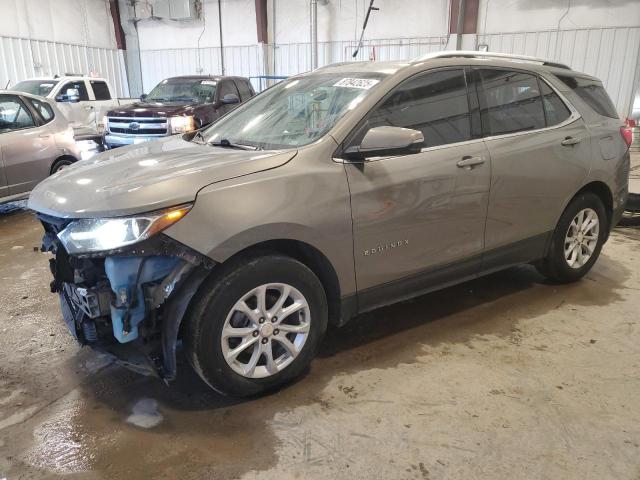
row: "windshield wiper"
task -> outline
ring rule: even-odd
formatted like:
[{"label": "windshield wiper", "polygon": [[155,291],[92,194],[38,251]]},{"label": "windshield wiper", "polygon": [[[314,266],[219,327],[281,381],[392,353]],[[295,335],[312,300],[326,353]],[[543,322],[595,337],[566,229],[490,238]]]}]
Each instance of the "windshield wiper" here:
[{"label": "windshield wiper", "polygon": [[254,146],[245,144],[235,143],[230,142],[228,139],[221,139],[220,141],[214,142],[208,142],[208,145],[220,147],[231,148],[235,149],[248,150],[257,150],[258,148]]}]

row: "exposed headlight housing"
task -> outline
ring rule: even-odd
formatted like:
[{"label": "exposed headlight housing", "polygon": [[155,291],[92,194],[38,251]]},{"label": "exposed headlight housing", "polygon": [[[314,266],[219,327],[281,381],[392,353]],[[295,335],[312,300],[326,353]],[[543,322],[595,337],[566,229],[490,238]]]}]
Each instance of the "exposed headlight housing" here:
[{"label": "exposed headlight housing", "polygon": [[58,237],[69,255],[73,255],[116,250],[123,247],[142,241],[162,231],[178,221],[188,213],[193,205],[189,204],[165,210],[127,217],[103,218],[91,218],[75,220],[59,233]]},{"label": "exposed headlight housing", "polygon": [[195,121],[193,116],[179,116],[175,117],[171,117],[170,122],[171,134],[186,133],[195,130]]}]

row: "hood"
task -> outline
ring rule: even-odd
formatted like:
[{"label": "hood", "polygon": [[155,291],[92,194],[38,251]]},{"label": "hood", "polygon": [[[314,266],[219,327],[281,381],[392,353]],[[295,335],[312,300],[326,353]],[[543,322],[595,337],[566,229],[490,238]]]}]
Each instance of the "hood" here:
[{"label": "hood", "polygon": [[30,196],[28,206],[38,212],[62,218],[89,218],[122,216],[146,212],[194,201],[198,191],[209,184],[281,166],[296,156],[297,150],[275,151],[259,151],[237,150],[198,144],[186,141],[178,136],[103,152],[88,160],[81,160],[46,179],[35,187]]},{"label": "hood", "polygon": [[120,116],[125,117],[160,117],[186,115],[193,114],[197,108],[204,104],[193,104],[182,102],[168,103],[146,102],[137,102],[135,103],[122,106],[108,111],[106,115],[116,117]]}]

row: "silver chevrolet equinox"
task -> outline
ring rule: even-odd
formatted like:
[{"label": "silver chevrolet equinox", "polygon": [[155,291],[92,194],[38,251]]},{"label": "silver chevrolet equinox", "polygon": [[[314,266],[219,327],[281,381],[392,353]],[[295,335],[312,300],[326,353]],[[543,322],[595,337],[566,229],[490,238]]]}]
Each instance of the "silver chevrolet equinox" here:
[{"label": "silver chevrolet equinox", "polygon": [[37,185],[28,202],[44,225],[43,250],[53,252],[51,290],[59,295],[63,317],[78,342],[111,353],[132,367],[152,372],[167,381],[176,377],[176,347],[183,344],[187,358],[205,382],[217,391],[238,396],[261,394],[296,378],[310,363],[329,324],[341,326],[357,314],[521,263],[531,263],[554,282],[576,281],[589,272],[624,208],[628,187],[629,153],[618,114],[598,79],[540,59],[473,52],[440,52],[409,62],[339,63],[287,79],[255,97],[201,131],[106,152],[67,168]]}]

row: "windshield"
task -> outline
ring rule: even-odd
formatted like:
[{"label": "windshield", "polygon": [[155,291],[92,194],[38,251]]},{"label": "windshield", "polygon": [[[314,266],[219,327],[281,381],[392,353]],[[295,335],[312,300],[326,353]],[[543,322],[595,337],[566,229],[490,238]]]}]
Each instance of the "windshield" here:
[{"label": "windshield", "polygon": [[169,79],[161,82],[152,90],[146,98],[146,101],[159,102],[178,102],[201,103],[212,103],[214,100],[217,81],[208,79]]},{"label": "windshield", "polygon": [[323,136],[347,111],[353,109],[384,78],[381,73],[348,73],[314,74],[280,82],[236,109],[203,132],[202,138],[208,143],[215,143],[224,140],[237,145],[246,145],[266,149],[298,147],[309,144]]},{"label": "windshield", "polygon": [[40,96],[46,97],[58,82],[58,80],[28,80],[17,83],[9,90],[22,92]]}]

